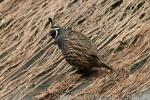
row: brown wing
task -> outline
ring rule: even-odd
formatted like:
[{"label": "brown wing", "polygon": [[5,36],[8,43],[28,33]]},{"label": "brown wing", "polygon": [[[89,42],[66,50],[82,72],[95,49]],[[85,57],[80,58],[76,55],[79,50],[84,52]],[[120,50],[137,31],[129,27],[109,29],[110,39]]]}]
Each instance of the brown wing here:
[{"label": "brown wing", "polygon": [[89,38],[82,34],[74,31],[71,32],[67,35],[64,43],[65,43],[64,46],[65,44],[64,48],[65,46],[64,51],[64,55],[66,59],[70,64],[74,65],[77,64],[75,65],[86,66],[90,66],[92,65],[92,61],[93,59],[88,53],[88,52],[92,47],[95,53],[97,53],[97,49],[96,47]]},{"label": "brown wing", "polygon": [[[103,60],[100,54],[99,55],[97,48],[93,42],[86,36],[83,34],[76,32],[71,32],[69,36],[68,34],[70,40],[72,41],[72,45],[70,45],[72,49],[76,50],[76,51],[75,55],[79,55],[75,57],[78,57],[78,60],[75,61],[79,61],[80,61],[81,64],[82,59],[85,63],[83,63],[87,66],[97,65],[101,67],[104,67],[110,70],[112,70],[112,68],[108,64],[104,62],[104,58]],[[81,57],[81,59],[79,60],[79,57]]]},{"label": "brown wing", "polygon": [[86,49],[87,52],[90,48],[92,48],[96,51],[94,52],[97,52],[97,49],[95,45],[90,39],[91,38],[89,38],[85,35],[84,34],[73,31],[68,35],[70,37],[68,38],[75,42],[72,44],[74,45],[78,46],[77,45],[85,49]]}]

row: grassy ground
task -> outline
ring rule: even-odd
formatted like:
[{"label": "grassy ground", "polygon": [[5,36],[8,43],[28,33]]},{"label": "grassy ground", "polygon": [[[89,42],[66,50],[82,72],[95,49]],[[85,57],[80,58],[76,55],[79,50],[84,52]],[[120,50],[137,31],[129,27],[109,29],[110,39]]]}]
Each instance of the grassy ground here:
[{"label": "grassy ground", "polygon": [[[138,95],[149,88],[150,88],[150,20],[150,0],[2,0],[0,3],[0,96],[1,100],[24,100],[37,99],[64,100],[68,99],[81,100],[104,99],[120,100],[129,98],[137,94]],[[90,37],[96,44],[100,53],[101,53],[108,63],[112,65],[115,71],[111,72],[104,71],[95,73],[88,77],[82,77],[78,74],[71,71],[72,66],[66,63],[60,51],[56,45],[52,45],[52,40],[48,33],[50,26],[47,24],[49,16],[55,19],[56,24],[65,27],[71,27],[75,30]]]}]

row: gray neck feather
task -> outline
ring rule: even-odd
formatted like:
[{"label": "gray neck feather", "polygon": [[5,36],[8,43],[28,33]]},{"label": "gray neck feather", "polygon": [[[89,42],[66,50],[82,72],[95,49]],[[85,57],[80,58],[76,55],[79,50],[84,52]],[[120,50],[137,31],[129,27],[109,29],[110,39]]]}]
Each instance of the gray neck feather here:
[{"label": "gray neck feather", "polygon": [[61,35],[57,37],[56,40],[57,43],[59,48],[62,49],[63,49],[64,45],[64,40],[66,36],[65,35]]}]

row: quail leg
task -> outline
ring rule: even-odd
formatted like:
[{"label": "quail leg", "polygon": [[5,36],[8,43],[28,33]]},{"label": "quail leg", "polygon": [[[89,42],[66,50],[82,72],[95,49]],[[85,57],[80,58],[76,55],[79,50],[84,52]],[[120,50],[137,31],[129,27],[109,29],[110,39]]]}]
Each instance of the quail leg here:
[{"label": "quail leg", "polygon": [[88,68],[78,69],[77,72],[78,74],[82,74],[83,76],[87,76],[92,74],[93,72],[91,68],[90,67],[86,67]]}]

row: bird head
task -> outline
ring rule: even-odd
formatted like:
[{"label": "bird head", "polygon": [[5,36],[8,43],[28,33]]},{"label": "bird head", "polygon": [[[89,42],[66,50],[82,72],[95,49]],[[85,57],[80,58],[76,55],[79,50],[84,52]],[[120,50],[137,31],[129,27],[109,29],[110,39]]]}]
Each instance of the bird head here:
[{"label": "bird head", "polygon": [[69,30],[70,32],[71,28],[64,28],[59,26],[53,25],[55,24],[52,19],[53,18],[49,18],[49,22],[51,23],[51,28],[49,32],[49,34],[53,39],[58,40],[60,38],[65,36],[68,32]]},{"label": "bird head", "polygon": [[55,24],[52,19],[53,18],[49,18],[49,23],[51,23],[51,27],[49,33],[49,34],[52,38],[52,39],[56,40],[55,41],[59,46],[59,48],[62,44],[63,46],[63,42],[66,37],[66,36],[72,29],[70,27],[68,28],[61,27],[56,25]]}]

